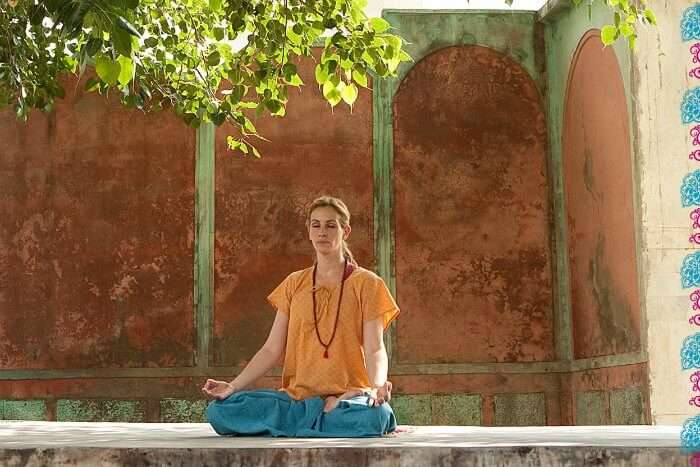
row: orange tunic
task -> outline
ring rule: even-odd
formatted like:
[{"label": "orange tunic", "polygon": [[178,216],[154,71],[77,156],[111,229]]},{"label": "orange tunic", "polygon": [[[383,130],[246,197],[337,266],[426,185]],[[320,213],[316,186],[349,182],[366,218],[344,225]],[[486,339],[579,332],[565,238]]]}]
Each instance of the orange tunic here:
[{"label": "orange tunic", "polygon": [[[291,273],[267,298],[275,309],[289,315],[289,320],[281,389],[297,400],[316,396],[339,395],[347,391],[356,389],[365,390],[371,387],[365,364],[363,345],[363,322],[381,318],[385,330],[400,312],[383,280],[371,271],[358,267],[346,278],[336,334],[328,350],[328,359],[323,357],[325,349],[318,340],[314,325],[312,294],[312,279],[313,267]],[[316,297],[319,334],[327,344],[333,332],[340,289],[340,283],[331,287],[317,286]]]}]

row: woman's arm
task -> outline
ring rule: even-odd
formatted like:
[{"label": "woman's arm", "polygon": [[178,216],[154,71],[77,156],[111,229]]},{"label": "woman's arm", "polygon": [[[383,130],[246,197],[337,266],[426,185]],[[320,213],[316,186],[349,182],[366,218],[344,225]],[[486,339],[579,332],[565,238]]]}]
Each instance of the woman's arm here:
[{"label": "woman's arm", "polygon": [[383,339],[383,324],[381,319],[367,321],[363,323],[363,344],[365,355],[365,362],[370,382],[373,388],[383,387],[387,381],[388,365],[388,359]]},{"label": "woman's arm", "polygon": [[202,391],[209,396],[219,399],[224,399],[236,392],[244,389],[263,376],[278,363],[285,351],[288,322],[289,319],[287,314],[277,311],[271,330],[265,343],[237,377],[229,383],[210,379],[206,381]]},{"label": "woman's arm", "polygon": [[289,318],[287,314],[277,310],[276,316],[266,342],[246,366],[242,372],[230,383],[236,392],[244,389],[252,384],[258,379],[263,376],[278,363],[285,351],[286,344],[287,330]]}]

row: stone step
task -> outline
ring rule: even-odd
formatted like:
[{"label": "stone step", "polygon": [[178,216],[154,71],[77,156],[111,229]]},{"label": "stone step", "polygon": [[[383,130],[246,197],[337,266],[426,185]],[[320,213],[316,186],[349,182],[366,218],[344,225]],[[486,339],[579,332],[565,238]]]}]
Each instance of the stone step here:
[{"label": "stone step", "polygon": [[682,452],[679,441],[680,427],[668,426],[484,427],[458,426],[401,426],[401,433],[378,438],[299,439],[295,438],[225,437],[217,436],[207,424],[43,422],[0,422],[0,465],[25,466],[53,465],[66,466],[170,465],[175,466],[205,465],[276,466],[350,466],[354,467],[373,466],[399,467],[428,466],[528,467],[533,466],[688,466],[690,454]]}]

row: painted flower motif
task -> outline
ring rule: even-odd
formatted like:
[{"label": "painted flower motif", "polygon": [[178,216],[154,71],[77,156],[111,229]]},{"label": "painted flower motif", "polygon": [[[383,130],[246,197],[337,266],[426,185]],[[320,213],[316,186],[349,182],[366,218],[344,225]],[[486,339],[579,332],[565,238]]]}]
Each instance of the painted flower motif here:
[{"label": "painted flower motif", "polygon": [[700,446],[700,414],[690,418],[685,421],[681,431],[681,439],[682,447],[686,449],[693,449],[697,450]]},{"label": "painted flower motif", "polygon": [[700,286],[700,250],[699,252],[695,252],[686,256],[681,267],[681,273],[682,287],[685,288]]},{"label": "painted flower motif", "polygon": [[690,52],[693,58],[692,59],[693,63],[699,63],[700,61],[700,43],[694,43],[690,48]]},{"label": "painted flower motif", "polygon": [[681,189],[682,207],[699,206],[700,204],[700,169],[686,175],[682,182]]},{"label": "painted flower motif", "polygon": [[681,357],[682,369],[685,370],[696,368],[700,368],[700,333],[698,333],[686,337],[683,343],[681,353]]},{"label": "painted flower motif", "polygon": [[693,384],[692,390],[698,392],[696,391],[700,391],[700,384],[699,386],[700,380],[700,371],[695,371],[697,372],[692,373],[689,379]]},{"label": "painted flower motif", "polygon": [[700,289],[697,289],[691,293],[690,296],[690,302],[691,300],[693,310],[700,310]]},{"label": "painted flower motif", "polygon": [[700,123],[700,88],[696,87],[687,91],[684,95],[682,100],[681,107],[682,123],[686,124],[693,123]]},{"label": "painted flower motif", "polygon": [[694,6],[687,8],[684,12],[681,19],[681,36],[683,41],[696,40],[700,39],[700,5],[694,5]]},{"label": "painted flower motif", "polygon": [[700,144],[700,125],[695,125],[690,131],[690,135],[693,139],[692,140],[692,144],[696,146]]}]

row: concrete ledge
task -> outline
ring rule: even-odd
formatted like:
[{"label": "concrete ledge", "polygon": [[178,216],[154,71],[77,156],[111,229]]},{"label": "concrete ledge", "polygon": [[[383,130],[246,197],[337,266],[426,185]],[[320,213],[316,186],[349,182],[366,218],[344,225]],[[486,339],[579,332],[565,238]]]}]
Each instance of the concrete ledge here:
[{"label": "concrete ledge", "polygon": [[567,448],[558,447],[516,448],[413,448],[399,449],[375,448],[245,449],[127,449],[71,448],[35,449],[16,451],[0,450],[0,465],[25,466],[127,466],[157,465],[180,466],[207,465],[274,466],[316,467],[321,466],[344,466],[361,467],[365,466],[400,467],[427,466],[526,467],[582,466],[645,467],[688,467],[690,458],[671,448],[599,448],[589,447]]},{"label": "concrete ledge", "polygon": [[371,466],[519,466],[603,465],[610,466],[688,466],[689,455],[681,452],[679,445],[680,427],[670,426],[524,427],[471,427],[461,426],[401,427],[405,432],[380,438],[293,439],[289,438],[221,437],[215,434],[207,424],[47,422],[0,422],[0,465],[27,466],[50,465],[108,466],[125,465],[187,465],[334,466],[349,465],[354,467]]}]

